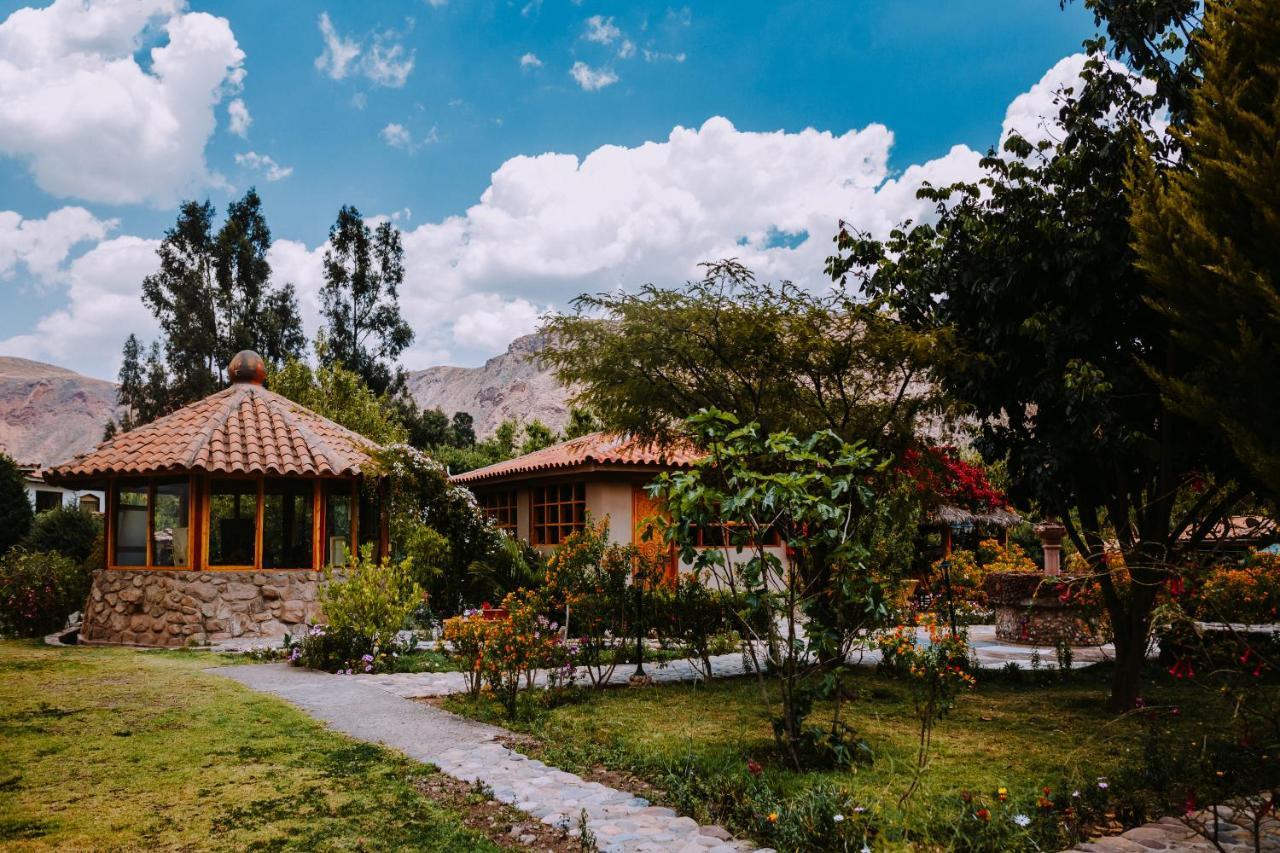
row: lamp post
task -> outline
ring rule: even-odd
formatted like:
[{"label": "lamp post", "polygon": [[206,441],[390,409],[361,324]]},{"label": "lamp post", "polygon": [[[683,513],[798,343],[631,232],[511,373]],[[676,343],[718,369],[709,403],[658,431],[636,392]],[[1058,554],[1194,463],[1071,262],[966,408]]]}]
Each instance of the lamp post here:
[{"label": "lamp post", "polygon": [[642,683],[648,679],[643,667],[642,615],[643,587],[641,574],[638,570],[634,577],[633,584],[636,589],[635,633],[637,666],[630,680],[634,683]]}]

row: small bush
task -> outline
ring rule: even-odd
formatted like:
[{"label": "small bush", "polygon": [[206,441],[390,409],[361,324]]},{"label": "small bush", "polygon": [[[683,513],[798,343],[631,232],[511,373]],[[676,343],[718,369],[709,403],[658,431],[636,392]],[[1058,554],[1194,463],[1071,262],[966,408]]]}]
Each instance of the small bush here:
[{"label": "small bush", "polygon": [[102,530],[102,521],[99,515],[84,509],[63,506],[38,514],[22,544],[28,552],[58,552],[81,563],[88,559]]},{"label": "small bush", "polygon": [[474,699],[478,697],[484,685],[485,661],[485,649],[494,623],[483,618],[479,611],[469,610],[459,616],[444,620],[443,626],[443,640],[451,644],[451,657],[464,674],[468,694]]},{"label": "small bush", "polygon": [[1205,621],[1255,624],[1276,622],[1280,617],[1280,556],[1268,554],[1252,555],[1242,566],[1217,566],[1210,570],[1197,589],[1192,592],[1187,608]]},{"label": "small bush", "polygon": [[57,553],[30,552],[16,547],[0,557],[0,635],[21,636],[38,636],[61,628],[70,614],[82,608],[88,591],[89,576],[78,561]]},{"label": "small bush", "polygon": [[366,544],[361,550],[358,558],[340,574],[331,568],[326,570],[326,583],[321,589],[320,598],[330,629],[341,634],[348,631],[361,638],[367,639],[374,651],[393,648],[396,633],[405,627],[410,616],[423,601],[422,589],[413,580],[411,560],[376,562],[372,556],[372,548]]},{"label": "small bush", "polygon": [[403,648],[393,640],[383,645],[375,644],[371,637],[347,627],[337,629],[320,625],[313,626],[295,643],[290,645],[288,661],[294,665],[334,673],[352,674],[397,671],[399,657],[412,650],[413,642],[405,644]]}]

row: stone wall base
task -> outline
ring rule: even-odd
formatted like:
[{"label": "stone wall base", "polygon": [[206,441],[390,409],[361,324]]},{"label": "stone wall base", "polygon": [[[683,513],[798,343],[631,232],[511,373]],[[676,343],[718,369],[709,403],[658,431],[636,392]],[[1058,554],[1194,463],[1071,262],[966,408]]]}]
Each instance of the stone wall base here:
[{"label": "stone wall base", "polygon": [[288,633],[298,634],[305,625],[319,621],[322,613],[317,598],[322,575],[308,570],[203,572],[105,569],[95,572],[84,612],[80,641],[93,644],[125,644],[162,647],[197,645],[238,638],[276,638]]},{"label": "stone wall base", "polygon": [[995,604],[994,609],[997,637],[1000,641],[1040,646],[1055,646],[1063,642],[1069,645],[1096,645],[1102,642],[1074,607],[1054,606],[1041,606],[1026,602],[1015,604]]}]

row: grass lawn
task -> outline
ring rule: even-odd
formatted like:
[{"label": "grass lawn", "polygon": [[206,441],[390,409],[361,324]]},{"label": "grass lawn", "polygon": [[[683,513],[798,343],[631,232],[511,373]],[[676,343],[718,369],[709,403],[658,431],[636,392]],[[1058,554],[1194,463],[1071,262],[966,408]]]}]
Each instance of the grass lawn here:
[{"label": "grass lawn", "polygon": [[460,810],[428,800],[418,790],[440,774],[389,751],[335,734],[287,704],[201,670],[228,661],[200,653],[45,647],[34,642],[0,641],[0,848],[90,850],[148,849],[499,850],[466,824]]},{"label": "grass lawn", "polygon": [[[1032,802],[1045,785],[1058,792],[1093,783],[1139,755],[1147,723],[1134,717],[1118,718],[1105,709],[1108,672],[1098,669],[1076,672],[1068,682],[1037,685],[992,677],[981,681],[935,729],[932,763],[903,812],[896,805],[913,776],[918,730],[906,685],[885,674],[863,669],[848,677],[854,696],[841,711],[875,752],[874,763],[846,770],[797,773],[782,764],[774,753],[771,727],[753,678],[722,680],[707,684],[615,689],[581,694],[586,698],[548,710],[537,708],[522,721],[502,721],[496,704],[453,697],[445,705],[456,712],[500,722],[535,737],[528,747],[540,758],[570,771],[587,772],[605,770],[633,773],[668,794],[664,799],[702,821],[721,821],[748,835],[758,830],[765,815],[745,816],[732,803],[716,806],[724,786],[687,783],[690,778],[746,777],[749,757],[764,765],[764,777],[784,800],[825,781],[848,791],[856,802],[919,839],[936,840],[962,811],[962,791],[991,799],[1000,787],[1009,788],[1010,802]],[[1179,716],[1162,718],[1158,724],[1175,737],[1195,739],[1219,723],[1225,709],[1200,687],[1177,684],[1156,672],[1144,691],[1148,703],[1179,706]],[[830,721],[830,705],[817,705],[813,721]]]}]

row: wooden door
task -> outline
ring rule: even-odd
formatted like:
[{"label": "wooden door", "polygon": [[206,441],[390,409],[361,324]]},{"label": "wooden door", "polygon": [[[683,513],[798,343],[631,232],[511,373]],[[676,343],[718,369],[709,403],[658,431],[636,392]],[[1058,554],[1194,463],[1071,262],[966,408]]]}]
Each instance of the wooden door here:
[{"label": "wooden door", "polygon": [[662,544],[661,535],[654,523],[655,519],[668,517],[661,501],[650,496],[643,486],[635,485],[632,491],[632,542],[648,554],[653,554],[666,550],[666,561],[663,582],[674,587],[678,577],[678,558],[674,547]]}]

